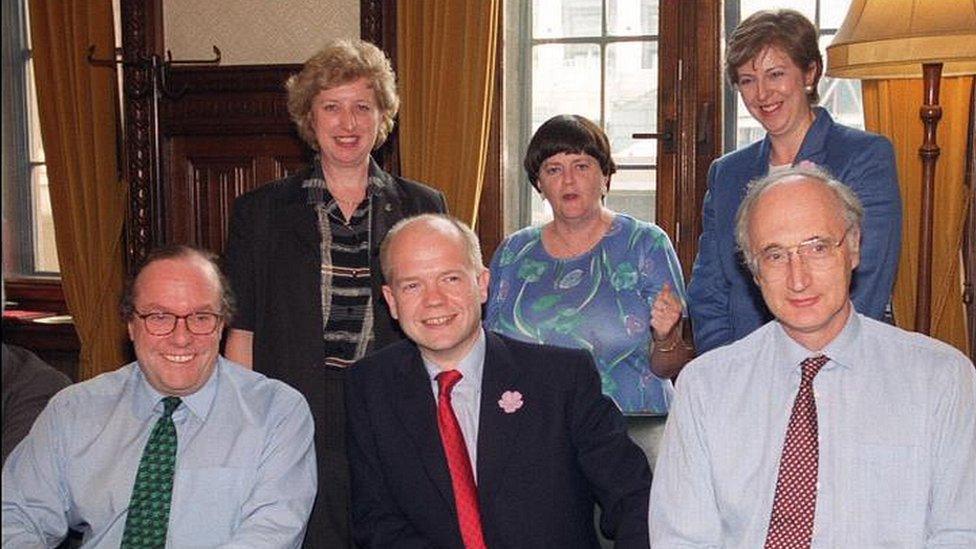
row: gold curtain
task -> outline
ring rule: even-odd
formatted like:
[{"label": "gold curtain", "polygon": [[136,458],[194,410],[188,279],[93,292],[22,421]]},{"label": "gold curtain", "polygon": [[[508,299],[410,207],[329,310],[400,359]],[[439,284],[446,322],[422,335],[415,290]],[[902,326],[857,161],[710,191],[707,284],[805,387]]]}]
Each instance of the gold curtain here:
[{"label": "gold curtain", "polygon": [[[962,277],[962,238],[968,203],[964,186],[970,101],[974,80],[972,76],[942,78],[941,83],[940,103],[943,115],[937,129],[937,142],[941,150],[935,171],[931,313],[931,335],[968,353],[965,310],[961,295]],[[921,162],[918,152],[923,140],[923,129],[918,110],[923,103],[923,87],[921,79],[862,80],[866,128],[890,138],[895,148],[904,213],[902,228],[902,248],[894,291],[893,304],[896,322],[900,327],[912,330],[915,324],[915,303],[918,260],[921,189]]]},{"label": "gold curtain", "polygon": [[87,62],[87,48],[93,44],[99,57],[114,57],[114,38],[112,2],[108,0],[31,0],[29,8],[41,133],[43,139],[63,289],[81,344],[79,376],[84,379],[118,367],[124,359],[125,330],[117,312],[124,274],[122,240],[127,194],[126,186],[119,178],[117,164],[117,84],[114,67],[94,67]]},{"label": "gold curtain", "polygon": [[491,118],[500,15],[500,0],[412,0],[398,3],[397,12],[398,75],[401,106],[399,121],[399,147],[402,175],[434,186],[444,192],[452,215],[475,226],[481,190],[485,175]]}]

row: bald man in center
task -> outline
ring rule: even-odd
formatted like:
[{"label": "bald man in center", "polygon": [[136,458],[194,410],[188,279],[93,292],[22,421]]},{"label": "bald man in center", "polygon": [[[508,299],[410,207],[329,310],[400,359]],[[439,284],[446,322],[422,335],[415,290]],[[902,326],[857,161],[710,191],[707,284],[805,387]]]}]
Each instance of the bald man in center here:
[{"label": "bald man in center", "polygon": [[645,454],[628,438],[622,413],[601,392],[600,379],[592,358],[586,351],[523,343],[483,330],[480,310],[487,297],[489,273],[483,264],[477,237],[467,226],[452,217],[430,214],[403,220],[389,232],[380,250],[386,284],[383,291],[392,313],[409,339],[364,358],[352,368],[346,381],[354,538],[364,547],[524,547],[599,548],[593,517],[595,504],[601,508],[600,531],[618,547],[648,547],[647,506],[651,477]]}]

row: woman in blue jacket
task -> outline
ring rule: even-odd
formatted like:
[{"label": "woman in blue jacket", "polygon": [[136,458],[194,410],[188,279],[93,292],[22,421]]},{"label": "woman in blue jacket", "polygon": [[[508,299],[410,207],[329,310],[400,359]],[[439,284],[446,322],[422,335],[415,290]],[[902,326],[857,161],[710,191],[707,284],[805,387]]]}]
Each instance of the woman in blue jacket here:
[{"label": "woman in blue jacket", "polygon": [[818,165],[852,188],[865,208],[859,266],[853,276],[851,296],[856,310],[873,318],[882,318],[888,305],[898,263],[902,212],[893,149],[887,138],[836,124],[825,109],[814,106],[818,99],[817,84],[824,68],[814,25],[794,10],[761,11],[744,20],[731,35],[726,56],[726,74],[740,94],[747,110],[767,131],[764,139],[715,160],[708,173],[708,188],[703,207],[703,229],[688,291],[696,348],[701,353],[732,342],[746,335],[772,318],[734,242],[734,217],[749,182],[770,172],[806,161]]}]

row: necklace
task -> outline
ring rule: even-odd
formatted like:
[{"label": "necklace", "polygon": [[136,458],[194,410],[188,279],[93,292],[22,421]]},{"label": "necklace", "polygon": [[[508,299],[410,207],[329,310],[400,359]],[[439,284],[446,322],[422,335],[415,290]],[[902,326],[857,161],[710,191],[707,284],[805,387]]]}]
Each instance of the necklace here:
[{"label": "necklace", "polygon": [[355,199],[341,198],[327,183],[326,186],[333,199],[341,205],[349,207],[356,207],[362,202],[365,197],[365,189],[362,189],[362,193],[360,197]]},{"label": "necklace", "polygon": [[341,205],[350,206],[350,207],[357,206],[362,202],[362,199],[355,200],[343,199],[337,196],[333,195],[333,199]]}]

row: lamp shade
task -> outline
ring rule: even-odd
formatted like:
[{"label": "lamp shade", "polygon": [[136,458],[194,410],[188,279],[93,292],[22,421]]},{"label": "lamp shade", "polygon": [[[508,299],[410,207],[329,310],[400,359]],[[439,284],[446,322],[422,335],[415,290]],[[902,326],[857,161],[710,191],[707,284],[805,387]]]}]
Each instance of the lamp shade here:
[{"label": "lamp shade", "polygon": [[867,79],[914,78],[922,77],[922,63],[943,63],[943,76],[955,76],[976,73],[976,0],[853,0],[843,23],[827,51],[827,75],[834,77]]}]

